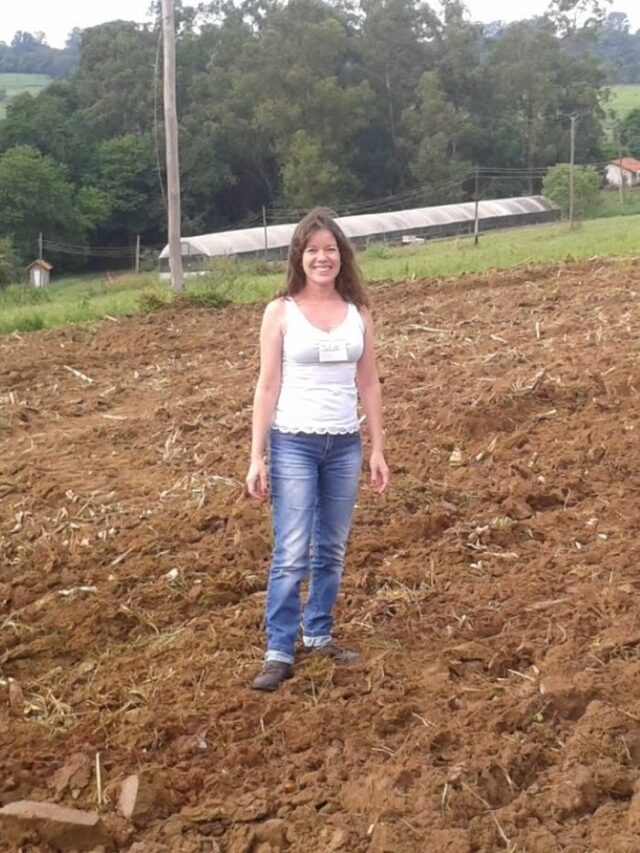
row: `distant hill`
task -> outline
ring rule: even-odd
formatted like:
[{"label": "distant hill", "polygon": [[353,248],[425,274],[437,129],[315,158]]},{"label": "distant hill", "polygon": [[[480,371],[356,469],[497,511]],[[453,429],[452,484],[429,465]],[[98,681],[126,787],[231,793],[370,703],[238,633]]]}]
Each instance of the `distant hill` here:
[{"label": "distant hill", "polygon": [[627,85],[618,85],[610,87],[611,93],[611,98],[608,105],[613,108],[620,119],[624,119],[629,112],[633,109],[640,108],[640,84],[629,84]]},{"label": "distant hill", "polygon": [[36,95],[50,83],[52,78],[47,75],[38,74],[0,73],[0,119],[4,118],[7,104],[16,96],[25,92],[29,92],[33,95]]}]

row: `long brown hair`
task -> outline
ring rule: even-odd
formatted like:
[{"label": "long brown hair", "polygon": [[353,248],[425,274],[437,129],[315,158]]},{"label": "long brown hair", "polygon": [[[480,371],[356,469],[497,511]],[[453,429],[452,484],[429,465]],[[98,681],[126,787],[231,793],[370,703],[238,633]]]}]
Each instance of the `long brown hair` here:
[{"label": "long brown hair", "polygon": [[369,301],[362,274],[356,262],[354,250],[349,240],[334,219],[334,212],[326,208],[314,208],[297,225],[289,247],[285,285],[281,295],[293,297],[305,287],[306,279],[302,263],[303,252],[311,236],[317,231],[323,229],[329,230],[336,240],[340,256],[341,267],[335,282],[336,290],[345,301],[354,304],[358,308],[369,307]]}]

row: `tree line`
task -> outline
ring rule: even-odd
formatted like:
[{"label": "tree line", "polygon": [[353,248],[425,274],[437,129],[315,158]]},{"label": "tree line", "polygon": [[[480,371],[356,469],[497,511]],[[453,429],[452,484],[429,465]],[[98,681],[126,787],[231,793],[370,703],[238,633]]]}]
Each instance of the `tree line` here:
[{"label": "tree line", "polygon": [[23,31],[16,32],[10,44],[0,42],[0,73],[41,74],[56,78],[70,74],[77,68],[80,33],[80,29],[74,29],[69,35],[64,49],[51,48],[46,42],[45,34],[41,32],[31,33]]},{"label": "tree line", "polygon": [[[472,169],[483,166],[479,189],[485,197],[539,191],[545,168],[568,159],[570,114],[579,114],[575,162],[596,163],[614,154],[606,133],[608,69],[594,53],[599,37],[612,23],[595,0],[553,0],[545,16],[504,26],[472,23],[461,0],[444,0],[439,11],[417,0],[218,0],[192,8],[178,3],[178,82],[184,234],[191,234],[260,222],[263,206],[271,221],[288,220],[312,204],[328,204],[342,213],[365,210],[370,199],[378,200],[373,209],[443,203],[470,198],[475,189]],[[0,236],[10,237],[21,262],[33,259],[40,231],[46,234],[49,260],[66,269],[87,264],[86,246],[130,246],[139,233],[147,246],[165,242],[160,19],[157,8],[155,23],[110,22],[75,34],[76,67],[35,97],[27,94],[14,98],[0,127]]]}]

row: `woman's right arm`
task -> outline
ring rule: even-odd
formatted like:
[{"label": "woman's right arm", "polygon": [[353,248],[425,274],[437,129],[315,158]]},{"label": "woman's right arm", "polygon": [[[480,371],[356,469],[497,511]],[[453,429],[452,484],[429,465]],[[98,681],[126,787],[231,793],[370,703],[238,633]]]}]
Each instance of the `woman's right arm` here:
[{"label": "woman's right arm", "polygon": [[276,299],[267,305],[263,318],[260,336],[260,371],[254,395],[252,425],[252,437],[250,466],[246,479],[248,494],[259,500],[265,500],[268,495],[267,471],[265,460],[267,437],[272,422],[281,382],[282,342],[282,325],[284,317],[284,299]]}]

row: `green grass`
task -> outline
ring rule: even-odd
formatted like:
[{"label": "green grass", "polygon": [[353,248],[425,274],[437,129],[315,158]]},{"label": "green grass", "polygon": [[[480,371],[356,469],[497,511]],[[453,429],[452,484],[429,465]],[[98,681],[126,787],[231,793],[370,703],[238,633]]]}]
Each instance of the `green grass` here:
[{"label": "green grass", "polygon": [[622,216],[636,215],[640,214],[640,187],[633,188],[625,188],[622,198],[618,189],[606,189],[602,190],[600,204],[595,216],[599,218]]},{"label": "green grass", "polygon": [[7,96],[6,100],[0,101],[0,119],[5,117],[7,103],[16,96],[25,92],[29,92],[35,96],[51,82],[51,78],[46,75],[32,74],[0,73],[0,90],[4,90]]},{"label": "green grass", "polygon": [[[430,242],[420,246],[399,247],[375,244],[360,254],[359,260],[367,280],[403,280],[409,278],[436,278],[482,273],[492,269],[503,269],[525,264],[548,263],[599,256],[629,256],[638,254],[637,235],[640,231],[640,214],[588,220],[570,232],[565,222],[482,234],[479,247],[475,247],[470,236]],[[101,277],[78,277],[57,282],[44,289],[38,289],[25,285],[15,285],[0,291],[0,333],[22,332],[52,328],[71,323],[99,322],[105,318],[145,313],[168,305],[174,297],[168,285],[159,281],[156,272],[137,276],[127,275],[108,283]],[[186,297],[198,304],[212,308],[231,302],[266,300],[277,292],[283,281],[283,265],[268,266],[261,262],[247,262],[225,259],[213,263],[206,276],[188,280]]]},{"label": "green grass", "polygon": [[599,256],[630,256],[638,253],[637,233],[640,233],[640,216],[592,220],[582,223],[572,232],[565,223],[529,227],[481,234],[479,247],[474,247],[472,238],[466,237],[440,241],[420,246],[389,248],[385,258],[367,258],[367,251],[362,255],[362,266],[369,280],[383,279],[444,277],[483,272],[492,269],[504,269],[525,264],[548,263]]},{"label": "green grass", "polygon": [[631,110],[636,108],[640,108],[640,85],[632,84],[614,86],[610,86],[611,96],[608,106],[612,108],[620,119],[624,119]]},{"label": "green grass", "polygon": [[[126,275],[108,282],[101,276],[73,277],[54,282],[47,287],[38,289],[26,284],[16,284],[0,290],[0,334],[54,328],[71,323],[99,322],[106,317],[116,317],[147,313],[170,304],[174,296],[168,284],[159,281],[157,272],[136,275]],[[282,271],[265,275],[259,265],[225,260],[215,264],[205,277],[187,280],[187,295],[196,303],[214,308],[229,302],[246,302],[270,297],[281,285]]]}]

